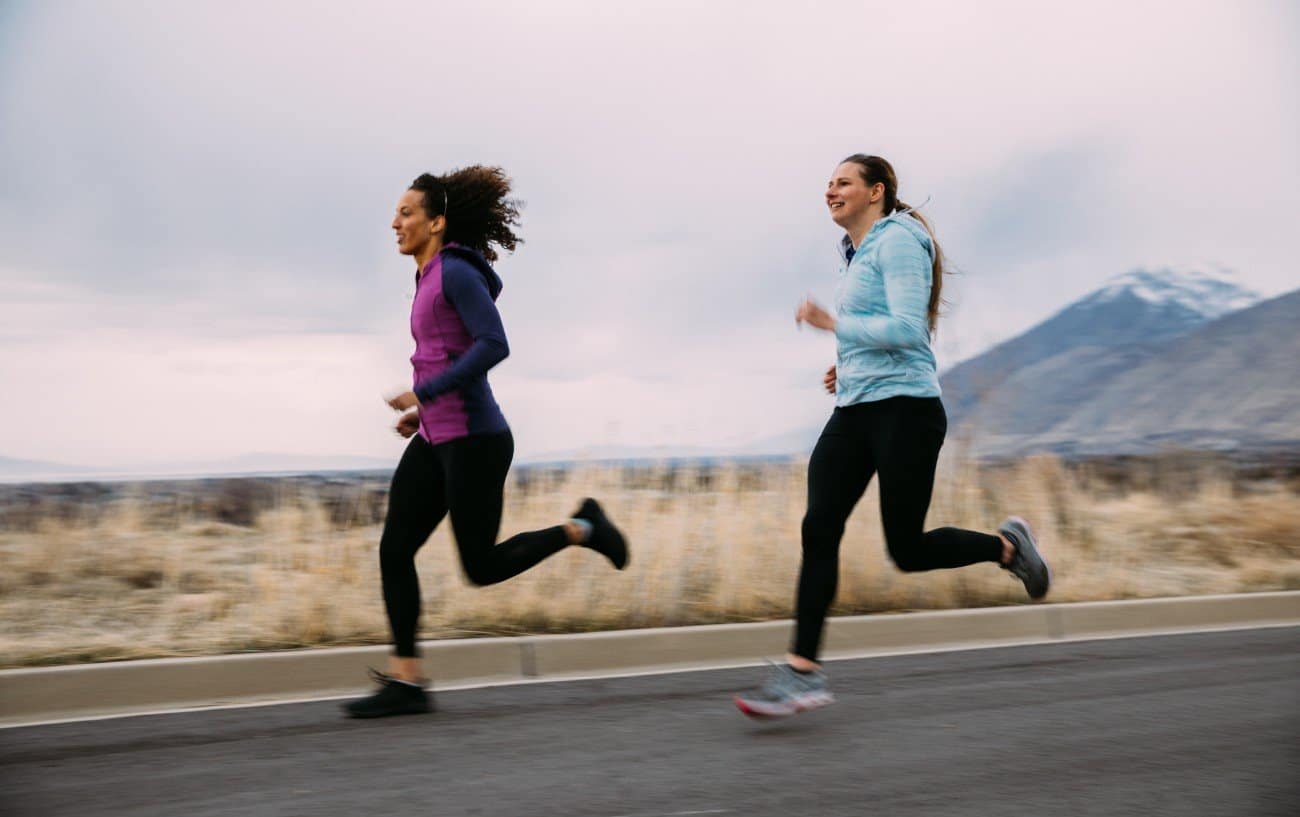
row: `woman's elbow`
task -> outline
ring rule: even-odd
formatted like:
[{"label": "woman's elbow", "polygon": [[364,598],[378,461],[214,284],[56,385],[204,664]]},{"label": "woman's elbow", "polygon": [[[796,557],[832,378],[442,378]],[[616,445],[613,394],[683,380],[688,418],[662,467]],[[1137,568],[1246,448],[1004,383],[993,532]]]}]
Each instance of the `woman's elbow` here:
[{"label": "woman's elbow", "polygon": [[508,358],[510,351],[508,343],[504,338],[499,339],[493,339],[490,347],[496,362],[498,363]]},{"label": "woman's elbow", "polygon": [[880,334],[880,345],[886,348],[900,350],[928,348],[930,341],[928,329],[916,326],[908,322],[898,321],[885,328]]}]

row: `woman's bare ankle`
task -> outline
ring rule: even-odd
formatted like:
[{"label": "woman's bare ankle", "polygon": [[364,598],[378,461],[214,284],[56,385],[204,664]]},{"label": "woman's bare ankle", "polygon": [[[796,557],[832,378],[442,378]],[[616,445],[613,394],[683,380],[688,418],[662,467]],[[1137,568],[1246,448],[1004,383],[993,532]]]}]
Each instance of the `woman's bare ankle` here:
[{"label": "woman's bare ankle", "polygon": [[1010,563],[1015,551],[1014,545],[1008,540],[1006,536],[999,534],[1003,547],[1001,560],[1001,564],[1005,566]]},{"label": "woman's bare ankle", "polygon": [[388,664],[388,673],[392,678],[411,683],[421,683],[424,679],[420,658],[390,656]]},{"label": "woman's bare ankle", "polygon": [[801,672],[807,672],[818,671],[822,668],[819,663],[795,654],[787,654],[786,659],[787,663],[795,670]]},{"label": "woman's bare ankle", "polygon": [[587,541],[586,531],[576,523],[571,520],[563,523],[563,525],[569,545],[579,545]]}]

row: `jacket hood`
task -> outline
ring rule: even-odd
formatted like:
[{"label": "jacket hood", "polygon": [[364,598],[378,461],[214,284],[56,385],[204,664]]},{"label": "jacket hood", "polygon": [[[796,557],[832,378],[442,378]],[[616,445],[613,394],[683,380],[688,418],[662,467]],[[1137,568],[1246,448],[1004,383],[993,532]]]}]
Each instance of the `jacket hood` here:
[{"label": "jacket hood", "polygon": [[935,253],[934,241],[929,232],[919,220],[911,215],[913,209],[895,212],[881,222],[896,224],[909,231],[918,240],[933,262]]},{"label": "jacket hood", "polygon": [[[932,263],[935,255],[934,242],[929,232],[919,220],[911,215],[916,208],[912,208],[905,210],[897,211],[877,221],[862,242],[864,246],[879,238],[883,231],[894,229],[905,229],[916,237],[929,256]],[[847,259],[847,252],[852,243],[846,234],[841,240],[839,249],[842,258]]]},{"label": "jacket hood", "polygon": [[442,253],[470,263],[482,276],[487,285],[491,297],[495,300],[503,289],[503,282],[486,259],[476,250],[457,244],[448,244],[443,248]]}]

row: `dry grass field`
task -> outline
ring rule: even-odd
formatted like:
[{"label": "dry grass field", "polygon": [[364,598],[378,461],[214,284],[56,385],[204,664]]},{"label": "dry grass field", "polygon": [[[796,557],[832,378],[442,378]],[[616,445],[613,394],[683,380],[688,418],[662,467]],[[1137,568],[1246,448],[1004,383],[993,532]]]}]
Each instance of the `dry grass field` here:
[{"label": "dry grass field", "polygon": [[[375,478],[346,481],[224,480],[169,493],[148,482],[52,504],[28,492],[0,507],[0,667],[381,642],[388,637],[379,592],[377,550],[385,482]],[[629,537],[633,554],[629,570],[617,574],[595,553],[574,547],[504,585],[476,590],[463,581],[445,522],[418,556],[424,599],[422,637],[461,637],[757,620],[790,616],[799,553],[798,534],[805,501],[804,462],[762,464],[611,466],[516,471],[508,486],[502,535],[562,521],[584,495],[598,496]],[[1300,588],[1300,486],[1293,477],[1245,478],[1213,461],[1137,462],[1102,469],[1043,458],[983,469],[951,457],[942,462],[928,523],[992,530],[1007,513],[1023,515],[1034,525],[1057,578],[1049,602]],[[843,548],[840,590],[833,614],[1025,603],[1021,585],[992,564],[923,574],[901,574],[886,560],[874,485],[849,522]]]}]

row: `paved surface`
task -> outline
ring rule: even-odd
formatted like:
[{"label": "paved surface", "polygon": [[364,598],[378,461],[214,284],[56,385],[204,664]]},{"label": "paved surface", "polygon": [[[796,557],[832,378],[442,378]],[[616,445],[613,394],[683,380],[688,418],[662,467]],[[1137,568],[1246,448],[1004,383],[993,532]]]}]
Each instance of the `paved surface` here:
[{"label": "paved surface", "polygon": [[747,720],[731,707],[729,694],[759,677],[753,669],[469,690],[442,694],[438,714],[381,721],[346,721],[331,702],[120,719],[0,731],[0,815],[388,815],[578,817],[722,815],[999,815],[1294,815],[1300,812],[1300,627],[1025,647],[837,662],[830,667],[839,705],[798,718],[766,724]]}]

